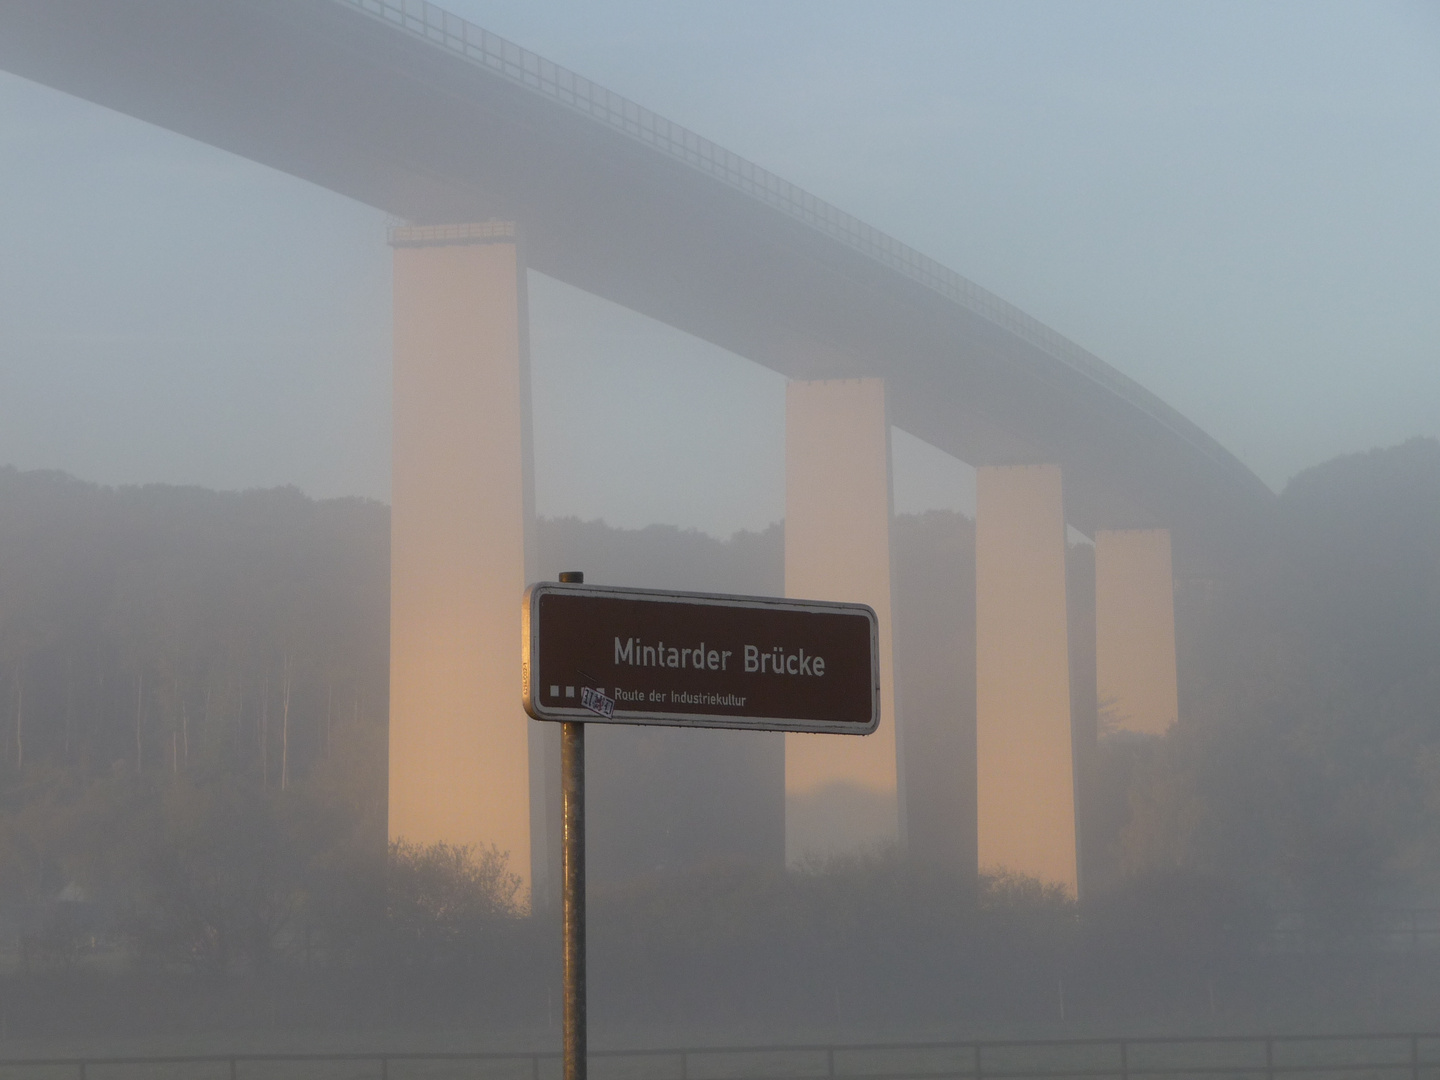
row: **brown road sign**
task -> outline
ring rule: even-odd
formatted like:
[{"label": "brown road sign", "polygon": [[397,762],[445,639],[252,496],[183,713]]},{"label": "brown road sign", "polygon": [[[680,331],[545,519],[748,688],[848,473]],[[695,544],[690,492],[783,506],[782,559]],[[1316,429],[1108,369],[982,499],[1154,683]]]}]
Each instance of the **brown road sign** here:
[{"label": "brown road sign", "polygon": [[522,604],[522,693],[525,710],[536,720],[597,722],[857,734],[872,733],[879,721],[878,621],[872,608],[859,604],[544,583],[530,586]]}]

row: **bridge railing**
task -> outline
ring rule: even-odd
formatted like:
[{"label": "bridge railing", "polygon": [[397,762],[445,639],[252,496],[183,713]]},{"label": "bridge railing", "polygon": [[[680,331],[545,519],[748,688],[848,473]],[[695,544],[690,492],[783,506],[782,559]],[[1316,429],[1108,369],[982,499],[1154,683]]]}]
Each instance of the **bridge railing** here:
[{"label": "bridge railing", "polygon": [[[598,1080],[1063,1080],[1198,1080],[1209,1077],[1236,1080],[1287,1080],[1300,1077],[1330,1080],[1433,1080],[1440,1075],[1440,1033],[1400,1034],[978,1041],[870,1044],[833,1044],[604,1051],[589,1055],[590,1073]],[[77,1077],[82,1080],[118,1080],[122,1077],[269,1080],[297,1076],[434,1080],[462,1076],[479,1080],[560,1080],[561,1067],[558,1053],[386,1053],[193,1055],[0,1059],[0,1077]]]},{"label": "bridge railing", "polygon": [[955,271],[748,160],[634,102],[426,0],[339,0],[610,126],[795,218],[974,312],[1104,386],[1222,466],[1249,475],[1224,448],[1150,392],[1064,336]]}]

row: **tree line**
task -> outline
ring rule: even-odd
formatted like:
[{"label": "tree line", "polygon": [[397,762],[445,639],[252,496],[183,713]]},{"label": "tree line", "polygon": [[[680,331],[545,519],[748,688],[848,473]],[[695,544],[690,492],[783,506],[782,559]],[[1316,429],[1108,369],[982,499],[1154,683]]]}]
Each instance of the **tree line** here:
[{"label": "tree line", "polygon": [[[887,1015],[898,1022],[1049,1023],[1174,1014],[1216,1021],[1279,1010],[1427,1007],[1440,1002],[1440,970],[1362,947],[1385,906],[1435,904],[1440,849],[1440,442],[1421,440],[1338,460],[1299,475],[1280,496],[1271,522],[1225,579],[1180,586],[1182,718],[1168,735],[1143,739],[1109,732],[1092,687],[1076,680],[1083,854],[1093,873],[1079,902],[1030,882],[974,872],[973,525],[956,513],[896,519],[898,676],[905,708],[910,850],[785,870],[775,800],[779,741],[717,733],[617,731],[594,745],[593,960],[599,1015],[845,1024]],[[437,1024],[482,1014],[498,1024],[549,1032],[558,990],[558,958],[546,913],[530,911],[509,852],[391,844],[384,834],[389,511],[366,500],[311,500],[292,490],[221,493],[176,487],[102,488],[52,473],[0,472],[0,1032],[62,1024],[173,1027],[260,1023],[279,1000],[294,1023],[365,1029],[383,1021]],[[539,524],[545,572],[578,565],[596,580],[744,592],[780,592],[784,542],[780,527],[723,541],[663,526],[633,532],[565,519]],[[1093,662],[1093,569],[1083,545],[1071,550],[1072,662]],[[1319,928],[1300,953],[1275,948],[1276,911],[1305,909]]]}]

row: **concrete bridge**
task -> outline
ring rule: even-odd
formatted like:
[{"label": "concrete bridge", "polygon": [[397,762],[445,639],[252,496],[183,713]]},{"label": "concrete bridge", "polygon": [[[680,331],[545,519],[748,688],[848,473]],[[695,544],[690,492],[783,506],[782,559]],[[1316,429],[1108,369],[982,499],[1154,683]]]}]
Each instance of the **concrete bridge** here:
[{"label": "concrete bridge", "polygon": [[[1066,522],[1095,539],[1098,685],[1134,729],[1162,732],[1178,715],[1172,575],[1213,572],[1264,515],[1271,494],[1258,479],[1194,424],[1083,349],[956,273],[687,129],[422,0],[8,0],[0,9],[0,67],[290,173],[399,216],[410,224],[393,229],[395,337],[390,797],[391,834],[525,851],[541,897],[554,859],[555,734],[525,720],[518,703],[516,601],[534,566],[525,271],[531,268],[688,332],[787,375],[786,591],[791,595],[868,601],[882,615],[886,697],[881,732],[864,740],[799,735],[786,737],[785,789],[796,795],[847,782],[877,793],[885,810],[855,842],[904,840],[891,619],[889,427],[894,424],[977,468],[977,720],[979,860],[1078,889],[1065,568]],[[790,829],[787,857],[807,851],[807,837]]]}]

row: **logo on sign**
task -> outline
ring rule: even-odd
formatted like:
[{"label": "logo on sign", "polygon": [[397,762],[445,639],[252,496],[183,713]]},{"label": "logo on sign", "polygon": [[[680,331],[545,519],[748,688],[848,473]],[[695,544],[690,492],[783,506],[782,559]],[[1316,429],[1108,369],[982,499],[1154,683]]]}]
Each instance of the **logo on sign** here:
[{"label": "logo on sign", "polygon": [[581,687],[581,706],[596,714],[609,719],[613,717],[615,706],[615,700],[605,695],[602,690],[590,687]]}]

